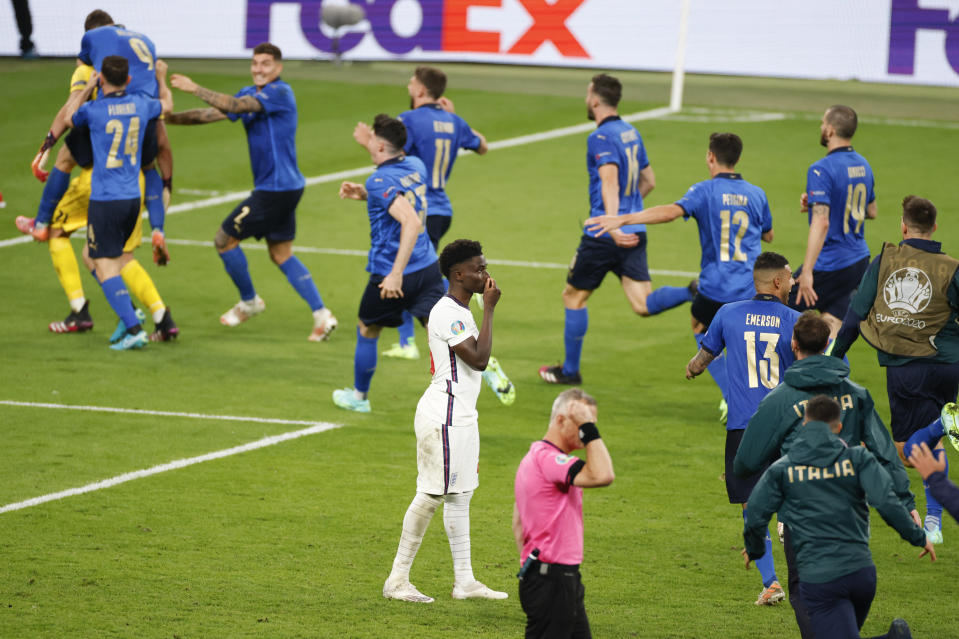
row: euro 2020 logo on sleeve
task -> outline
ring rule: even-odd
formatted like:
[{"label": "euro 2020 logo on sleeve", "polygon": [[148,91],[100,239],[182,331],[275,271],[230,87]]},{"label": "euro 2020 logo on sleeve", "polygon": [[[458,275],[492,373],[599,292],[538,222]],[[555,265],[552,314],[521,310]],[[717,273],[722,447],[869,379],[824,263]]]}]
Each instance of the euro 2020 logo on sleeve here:
[{"label": "euro 2020 logo on sleeve", "polygon": [[451,324],[450,329],[454,336],[461,334],[465,329],[465,325],[462,321],[458,320],[454,320]]},{"label": "euro 2020 logo on sleeve", "polygon": [[886,280],[883,291],[885,302],[891,310],[912,314],[916,314],[924,310],[931,300],[932,292],[932,286],[929,278],[925,272],[918,268],[912,267],[906,267],[895,271]]}]

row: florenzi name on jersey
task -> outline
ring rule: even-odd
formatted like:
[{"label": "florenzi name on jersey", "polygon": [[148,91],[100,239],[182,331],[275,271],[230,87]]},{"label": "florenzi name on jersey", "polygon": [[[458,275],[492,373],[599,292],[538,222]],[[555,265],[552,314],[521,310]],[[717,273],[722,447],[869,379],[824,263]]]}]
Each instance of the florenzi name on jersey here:
[{"label": "florenzi name on jersey", "polygon": [[136,104],[132,103],[127,103],[125,104],[110,104],[108,107],[108,112],[110,116],[129,115],[136,115]]},{"label": "florenzi name on jersey", "polygon": [[850,178],[866,178],[866,166],[852,166],[847,168],[848,176]]},{"label": "florenzi name on jersey", "polygon": [[747,313],[745,317],[745,324],[748,325],[764,327],[773,327],[777,328],[781,326],[781,317],[774,315],[768,315]]},{"label": "florenzi name on jersey", "polygon": [[732,206],[748,206],[748,198],[745,194],[729,193],[722,193],[722,199],[723,205]]}]

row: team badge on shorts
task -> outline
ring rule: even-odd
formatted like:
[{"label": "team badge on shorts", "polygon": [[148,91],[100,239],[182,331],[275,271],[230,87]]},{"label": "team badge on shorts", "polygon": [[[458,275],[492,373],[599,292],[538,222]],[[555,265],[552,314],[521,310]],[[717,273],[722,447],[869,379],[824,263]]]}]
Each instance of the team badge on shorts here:
[{"label": "team badge on shorts", "polygon": [[465,331],[466,328],[464,322],[456,320],[451,323],[450,329],[453,335],[458,335]]}]

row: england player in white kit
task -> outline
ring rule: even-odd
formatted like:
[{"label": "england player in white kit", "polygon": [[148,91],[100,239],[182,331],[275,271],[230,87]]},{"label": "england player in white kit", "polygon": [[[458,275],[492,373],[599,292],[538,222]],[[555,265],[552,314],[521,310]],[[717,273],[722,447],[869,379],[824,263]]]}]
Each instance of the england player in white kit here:
[{"label": "england player in white kit", "polygon": [[[469,502],[478,484],[479,437],[476,404],[482,381],[482,373],[491,358],[493,313],[501,293],[486,270],[487,263],[479,243],[471,240],[457,240],[445,247],[439,259],[441,271],[450,283],[449,291],[431,310],[427,327],[431,354],[432,381],[418,403],[414,423],[417,442],[417,492],[404,517],[403,530],[391,573],[383,587],[384,597],[428,604],[434,599],[421,593],[409,581],[410,568],[435,510],[442,502],[444,522],[453,558],[454,574],[453,598],[506,599],[508,593],[492,590],[474,578],[471,565],[469,529]],[[478,329],[468,305],[473,293],[482,293],[484,304],[482,326]]]}]

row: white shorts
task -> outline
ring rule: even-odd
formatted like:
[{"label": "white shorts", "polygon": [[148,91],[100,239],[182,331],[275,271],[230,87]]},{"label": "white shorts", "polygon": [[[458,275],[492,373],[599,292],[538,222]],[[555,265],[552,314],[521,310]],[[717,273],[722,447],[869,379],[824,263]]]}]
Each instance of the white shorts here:
[{"label": "white shorts", "polygon": [[427,417],[418,408],[414,420],[414,425],[417,442],[417,491],[432,495],[442,495],[450,493],[461,493],[474,490],[478,487],[479,436],[477,423],[463,426],[444,426],[442,422]]}]

